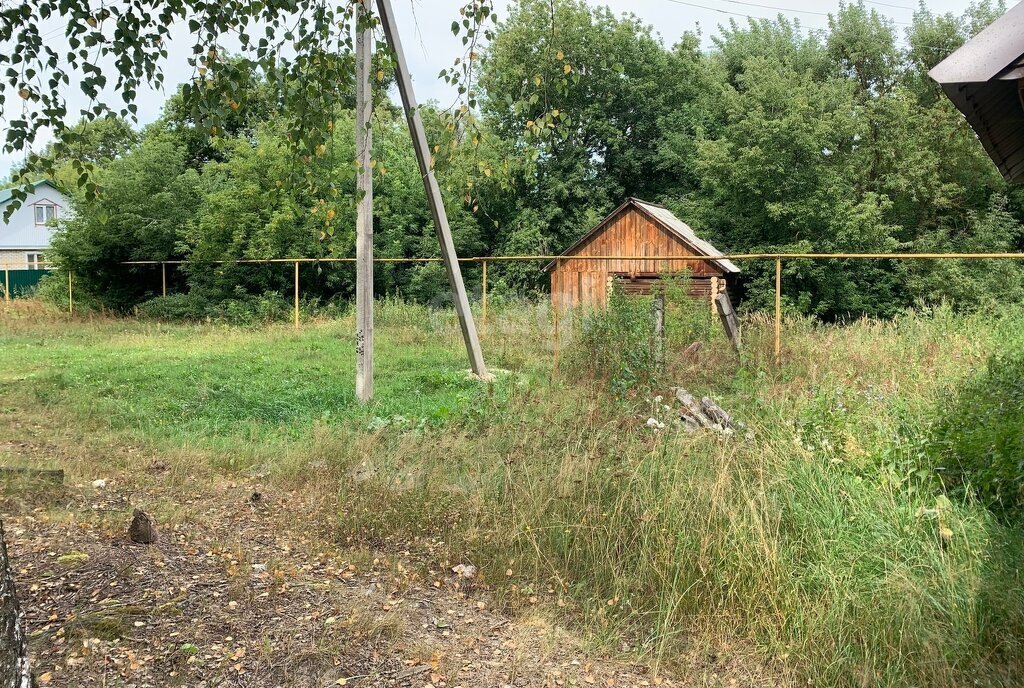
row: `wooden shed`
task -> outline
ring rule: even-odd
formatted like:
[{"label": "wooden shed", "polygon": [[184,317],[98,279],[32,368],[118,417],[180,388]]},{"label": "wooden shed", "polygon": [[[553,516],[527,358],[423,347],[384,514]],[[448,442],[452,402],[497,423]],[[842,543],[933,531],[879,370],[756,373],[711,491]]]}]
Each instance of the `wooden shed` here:
[{"label": "wooden shed", "polygon": [[[627,293],[650,294],[658,287],[663,274],[673,274],[690,270],[690,295],[711,302],[715,294],[725,290],[731,278],[740,272],[738,267],[729,260],[705,257],[722,255],[715,247],[698,237],[693,230],[665,207],[631,197],[545,268],[551,275],[552,303],[561,309],[583,305],[598,307],[606,306],[610,287],[618,279]],[[626,259],[606,260],[588,260],[583,258],[596,256],[618,256]],[[643,260],[643,256],[672,257],[672,260]]]}]

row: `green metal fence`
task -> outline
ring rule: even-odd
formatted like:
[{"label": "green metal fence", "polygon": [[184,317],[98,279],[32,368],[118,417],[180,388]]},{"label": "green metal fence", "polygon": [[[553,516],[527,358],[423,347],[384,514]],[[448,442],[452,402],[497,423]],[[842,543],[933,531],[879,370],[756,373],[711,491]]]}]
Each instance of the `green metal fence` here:
[{"label": "green metal fence", "polygon": [[0,285],[5,298],[16,298],[31,294],[42,278],[48,271],[44,269],[8,269],[3,271],[3,281]]}]

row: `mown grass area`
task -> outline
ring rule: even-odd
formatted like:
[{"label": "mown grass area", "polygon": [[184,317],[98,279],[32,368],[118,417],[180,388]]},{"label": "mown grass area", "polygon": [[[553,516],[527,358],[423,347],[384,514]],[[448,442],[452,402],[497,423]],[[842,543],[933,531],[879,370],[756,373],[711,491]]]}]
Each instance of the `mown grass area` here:
[{"label": "mown grass area", "polygon": [[[298,334],[283,326],[253,330],[129,321],[70,321],[40,312],[9,310],[0,322],[0,404],[182,455],[191,448],[217,471],[260,471],[283,488],[318,493],[337,540],[382,548],[415,546],[418,537],[443,538],[449,563],[471,561],[510,609],[543,605],[565,616],[611,650],[634,653],[671,670],[737,652],[785,682],[857,686],[1016,685],[1024,668],[1024,596],[1021,533],[969,498],[944,494],[928,450],[931,424],[949,407],[948,395],[981,372],[991,353],[1021,345],[1024,314],[960,316],[946,311],[836,327],[787,319],[783,368],[773,366],[771,323],[756,316],[747,319],[742,365],[715,336],[695,358],[680,359],[681,343],[670,338],[667,376],[650,388],[618,384],[615,398],[586,369],[595,352],[574,350],[568,331],[559,371],[552,372],[551,338],[543,308],[507,308],[490,322],[484,345],[491,365],[505,369],[492,387],[467,380],[457,324],[449,314],[390,302],[379,308],[377,402],[365,408],[354,403],[352,319],[310,323]],[[672,381],[711,395],[752,429],[752,437],[650,430],[647,418],[670,419],[662,401]]]}]

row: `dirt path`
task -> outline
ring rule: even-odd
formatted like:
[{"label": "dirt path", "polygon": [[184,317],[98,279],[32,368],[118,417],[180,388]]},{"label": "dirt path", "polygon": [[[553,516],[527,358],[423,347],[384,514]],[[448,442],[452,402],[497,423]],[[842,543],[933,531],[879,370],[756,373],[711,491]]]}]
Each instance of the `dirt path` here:
[{"label": "dirt path", "polygon": [[[382,557],[359,550],[343,552],[292,529],[306,517],[309,506],[296,494],[269,494],[259,485],[216,481],[188,494],[163,494],[153,487],[140,492],[129,476],[117,476],[100,483],[71,484],[63,488],[26,484],[4,505],[13,563],[29,625],[34,669],[42,686],[453,686],[672,685],[648,676],[646,669],[587,659],[571,636],[538,618],[513,620],[490,610],[486,594],[452,571],[429,571],[409,553]],[[153,546],[133,545],[124,534],[131,507],[147,503],[175,519],[161,524],[159,541]],[[150,463],[152,473],[167,469],[160,461]]]},{"label": "dirt path", "polygon": [[587,660],[569,636],[540,620],[512,620],[489,610],[485,595],[466,589],[465,580],[453,572],[436,572],[433,580],[421,580],[417,561],[366,556],[343,557],[279,527],[306,506],[296,497],[266,495],[255,486],[222,485],[220,501],[183,499],[180,505],[191,513],[186,523],[163,527],[156,546],[134,545],[123,534],[132,499],[120,480],[107,480],[106,487],[70,489],[62,508],[40,507],[7,517],[12,557],[29,623],[35,669],[41,684],[55,686],[427,686],[672,685],[647,676],[643,669]]},{"label": "dirt path", "polygon": [[[510,617],[493,610],[490,594],[430,556],[432,542],[410,543],[412,551],[390,548],[387,555],[329,541],[323,505],[310,504],[301,493],[278,493],[258,479],[236,482],[195,460],[191,469],[173,457],[152,457],[143,449],[113,442],[89,444],[75,431],[62,433],[18,422],[5,428],[18,439],[0,444],[0,463],[28,466],[68,466],[68,478],[62,487],[38,483],[0,486],[0,510],[5,522],[20,596],[28,618],[33,668],[41,686],[142,688],[147,686],[244,687],[294,686],[533,687],[580,686],[732,686],[775,685],[733,658],[698,656],[684,680],[654,677],[650,668],[588,655],[579,639],[537,613]],[[151,546],[130,543],[125,532],[134,506],[153,512],[159,524],[160,540]],[[91,475],[115,466],[129,468]]]}]

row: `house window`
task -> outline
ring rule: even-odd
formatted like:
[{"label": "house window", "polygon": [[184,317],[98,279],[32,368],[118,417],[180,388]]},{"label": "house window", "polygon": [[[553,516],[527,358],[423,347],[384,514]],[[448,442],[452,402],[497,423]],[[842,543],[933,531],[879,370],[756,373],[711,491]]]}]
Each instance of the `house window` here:
[{"label": "house window", "polygon": [[50,221],[56,218],[57,212],[57,206],[52,204],[38,204],[34,206],[35,212],[35,225],[45,225]]},{"label": "house window", "polygon": [[45,264],[44,255],[41,253],[35,252],[26,253],[26,263],[27,269],[34,270],[42,269]]}]

